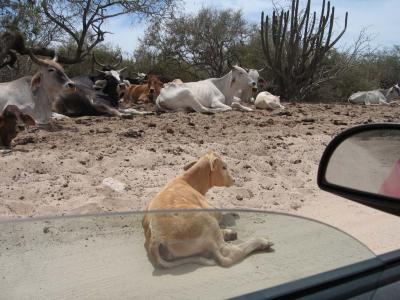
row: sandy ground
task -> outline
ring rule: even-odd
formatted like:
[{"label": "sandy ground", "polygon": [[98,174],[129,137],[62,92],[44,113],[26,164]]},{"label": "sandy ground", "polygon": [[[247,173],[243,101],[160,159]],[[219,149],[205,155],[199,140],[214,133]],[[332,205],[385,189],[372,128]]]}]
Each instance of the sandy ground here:
[{"label": "sandy ground", "polygon": [[[375,252],[380,253],[400,248],[400,218],[379,212],[324,192],[320,191],[316,184],[317,167],[324,148],[335,134],[356,124],[385,121],[399,121],[400,107],[372,107],[318,104],[290,104],[284,112],[257,111],[248,113],[234,111],[211,116],[192,113],[175,113],[150,116],[138,116],[131,120],[101,117],[90,117],[56,121],[49,130],[30,129],[15,140],[15,147],[12,153],[0,158],[0,219],[55,215],[95,213],[100,212],[142,210],[150,199],[171,179],[179,173],[185,164],[211,149],[221,153],[236,180],[236,185],[231,188],[216,188],[209,192],[208,197],[213,205],[222,208],[250,208],[286,212],[312,218],[332,225],[354,236]],[[123,183],[123,191],[116,192],[102,183],[105,178],[112,178]]]}]

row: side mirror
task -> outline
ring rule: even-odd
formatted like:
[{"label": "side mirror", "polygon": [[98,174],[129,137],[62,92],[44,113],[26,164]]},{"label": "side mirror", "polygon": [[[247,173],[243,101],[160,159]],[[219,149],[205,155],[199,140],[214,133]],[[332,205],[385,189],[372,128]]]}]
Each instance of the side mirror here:
[{"label": "side mirror", "polygon": [[320,161],[317,180],[318,184],[321,189],[357,202],[395,215],[400,216],[400,124],[386,123],[388,124],[371,124],[358,126],[344,131],[332,140],[325,150]]}]

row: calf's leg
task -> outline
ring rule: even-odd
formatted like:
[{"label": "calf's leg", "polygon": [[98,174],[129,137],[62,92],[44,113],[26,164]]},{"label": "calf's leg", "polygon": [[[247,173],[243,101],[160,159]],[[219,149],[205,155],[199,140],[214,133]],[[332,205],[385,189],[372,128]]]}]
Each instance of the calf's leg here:
[{"label": "calf's leg", "polygon": [[213,255],[219,264],[224,267],[229,267],[237,263],[253,252],[258,251],[263,251],[270,250],[273,245],[274,244],[263,238],[256,238],[251,240],[237,245],[231,244],[224,242],[217,248],[213,251]]}]

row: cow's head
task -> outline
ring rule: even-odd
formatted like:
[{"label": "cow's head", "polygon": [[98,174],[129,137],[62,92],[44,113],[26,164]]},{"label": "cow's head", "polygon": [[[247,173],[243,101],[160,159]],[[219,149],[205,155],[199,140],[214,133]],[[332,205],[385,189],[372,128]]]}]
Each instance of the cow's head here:
[{"label": "cow's head", "polygon": [[203,171],[208,169],[208,172],[209,178],[204,178],[203,176],[199,176],[198,180],[202,180],[211,187],[216,186],[223,187],[221,186],[229,187],[233,185],[235,181],[229,171],[226,163],[222,159],[219,155],[212,151],[211,151],[201,157],[196,161],[191,162],[184,166],[184,170],[194,173],[200,172],[200,175]]},{"label": "cow's head", "polygon": [[254,86],[252,86],[252,94],[253,98],[257,96],[257,92],[259,91],[259,87],[258,83],[259,83],[260,76],[258,71],[254,69],[249,69],[248,71],[249,77],[257,84]]},{"label": "cow's head", "polygon": [[7,105],[0,116],[0,136],[3,147],[4,146],[10,149],[12,140],[16,137],[18,133],[24,130],[26,126],[34,126],[35,122],[33,118],[29,115],[22,113],[18,107],[14,105]]},{"label": "cow's head", "polygon": [[248,72],[244,69],[238,66],[234,66],[232,69],[231,74],[232,74],[231,81],[231,87],[236,87],[234,88],[238,90],[240,89],[244,89],[248,87],[256,88],[257,87],[257,83],[254,79],[250,77]]},{"label": "cow's head", "polygon": [[263,71],[264,69],[257,70],[255,69],[245,69],[248,73],[251,78],[257,83],[256,87],[253,87],[253,92],[257,92],[266,90],[267,86],[266,85],[266,80],[262,77],[260,76],[259,72]]},{"label": "cow's head", "polygon": [[29,55],[34,63],[35,63],[39,66],[39,70],[31,79],[30,86],[32,93],[34,105],[32,116],[35,118],[36,122],[42,125],[48,124],[51,116],[53,103],[61,94],[72,92],[76,90],[75,84],[65,73],[61,65],[57,63],[57,55],[52,59],[39,59],[29,50]]},{"label": "cow's head", "polygon": [[400,96],[400,87],[398,83],[393,86],[393,87],[397,92],[398,95],[396,96]]},{"label": "cow's head", "polygon": [[61,94],[67,92],[75,91],[75,84],[66,74],[62,66],[57,63],[57,55],[52,59],[40,59],[31,53],[30,52],[30,56],[33,62],[35,62],[39,67],[39,71],[32,77],[31,82],[31,88],[33,92],[35,92],[42,88],[45,93],[53,100]]},{"label": "cow's head", "polygon": [[123,80],[122,83],[119,83],[117,88],[117,92],[120,100],[121,99],[125,96],[125,95],[131,84],[130,83],[128,80]]},{"label": "cow's head", "polygon": [[101,70],[97,69],[96,70],[100,73],[104,75],[104,79],[108,81],[108,82],[112,82],[116,85],[121,82],[122,82],[121,75],[120,75],[122,71],[126,69],[127,67],[122,68],[120,69],[116,69],[120,64],[122,61],[122,56],[120,56],[119,61],[115,64],[104,64],[99,62],[96,58],[95,54],[93,52],[93,59],[95,63],[101,67]]},{"label": "cow's head", "polygon": [[394,85],[390,88],[389,89],[387,92],[386,97],[390,99],[392,98],[399,97],[400,97],[400,88],[399,84],[396,84]]},{"label": "cow's head", "polygon": [[149,91],[148,97],[150,101],[154,102],[157,97],[159,96],[160,92],[164,85],[161,81],[158,75],[149,75],[147,84],[148,88],[148,93]]}]

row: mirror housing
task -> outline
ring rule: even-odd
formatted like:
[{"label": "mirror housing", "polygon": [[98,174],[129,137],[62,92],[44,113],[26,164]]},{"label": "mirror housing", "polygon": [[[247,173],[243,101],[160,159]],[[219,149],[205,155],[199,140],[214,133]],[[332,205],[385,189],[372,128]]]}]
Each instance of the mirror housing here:
[{"label": "mirror housing", "polygon": [[[319,165],[317,181],[319,187],[323,190],[340,196],[367,206],[395,215],[400,216],[400,177],[395,177],[400,175],[400,124],[388,123],[382,124],[370,124],[357,126],[344,131],[337,136],[329,143],[324,152],[320,161]],[[388,141],[395,141],[391,147],[389,153],[384,150],[376,151],[384,147],[388,147]],[[399,192],[393,193],[393,189]]]}]

